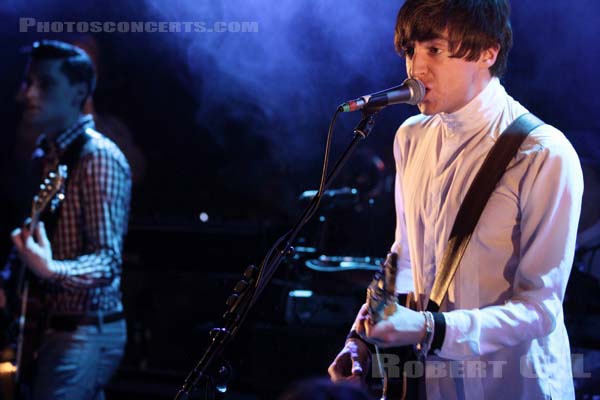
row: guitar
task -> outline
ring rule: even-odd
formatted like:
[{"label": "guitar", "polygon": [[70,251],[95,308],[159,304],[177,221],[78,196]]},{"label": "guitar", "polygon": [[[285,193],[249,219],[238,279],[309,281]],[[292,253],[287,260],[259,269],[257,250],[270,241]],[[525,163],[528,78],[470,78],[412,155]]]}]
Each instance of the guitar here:
[{"label": "guitar", "polygon": [[375,273],[373,280],[367,289],[367,298],[366,302],[370,319],[374,324],[386,318],[394,313],[397,307],[397,300],[395,290],[396,286],[397,264],[398,257],[397,253],[389,253],[385,261],[382,265],[379,271]]},{"label": "guitar", "polygon": [[[369,317],[374,324],[392,315],[397,310],[399,297],[396,293],[396,282],[398,254],[393,252],[388,254],[379,271],[375,273],[372,281],[367,289],[366,303]],[[408,376],[405,364],[409,362],[413,363],[417,360],[412,346],[407,346],[385,350],[399,357],[400,363],[393,366],[396,371],[400,371],[401,376],[389,376],[389,371],[384,367],[379,349],[376,345],[376,366],[383,379],[381,389],[381,400],[386,400],[390,394],[392,399],[417,399],[419,390],[417,379]],[[405,299],[405,306],[412,309],[416,309],[413,294],[409,292]]]},{"label": "guitar", "polygon": [[[42,307],[41,300],[32,294],[37,288],[37,282],[24,264],[19,260],[17,252],[13,247],[7,261],[7,265],[11,272],[11,280],[7,286],[15,295],[16,303],[12,308],[18,315],[16,322],[16,354],[14,363],[15,369],[15,383],[20,384],[31,375],[34,361],[36,357],[37,345],[41,331],[40,318],[35,318],[31,315],[36,311],[41,315]],[[30,217],[24,222],[32,232],[37,226],[40,218],[46,210],[54,214],[65,197],[64,186],[67,176],[67,166],[58,164],[56,171],[50,171],[39,187],[39,192],[33,197]]]}]

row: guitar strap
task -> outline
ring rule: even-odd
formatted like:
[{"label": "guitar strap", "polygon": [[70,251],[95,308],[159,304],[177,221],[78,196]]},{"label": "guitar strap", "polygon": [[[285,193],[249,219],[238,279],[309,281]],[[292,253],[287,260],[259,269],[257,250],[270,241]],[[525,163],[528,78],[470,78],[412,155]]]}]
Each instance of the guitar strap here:
[{"label": "guitar strap", "polygon": [[[82,133],[77,136],[73,141],[65,150],[59,159],[58,165],[65,165],[67,168],[67,179],[64,186],[68,186],[69,178],[75,166],[81,157],[83,149],[92,137],[87,133],[87,129],[84,129]],[[58,221],[59,213],[60,208],[63,202],[60,202],[57,209],[52,212],[46,209],[39,218],[44,222],[48,238],[52,238],[55,229]]]},{"label": "guitar strap", "polygon": [[447,293],[449,287],[454,277],[478,221],[488,200],[504,173],[511,159],[515,156],[517,151],[530,132],[545,123],[531,113],[526,113],[515,120],[505,129],[488,154],[482,166],[475,177],[464,199],[458,212],[440,265],[434,283],[427,307],[428,311],[438,311]]}]

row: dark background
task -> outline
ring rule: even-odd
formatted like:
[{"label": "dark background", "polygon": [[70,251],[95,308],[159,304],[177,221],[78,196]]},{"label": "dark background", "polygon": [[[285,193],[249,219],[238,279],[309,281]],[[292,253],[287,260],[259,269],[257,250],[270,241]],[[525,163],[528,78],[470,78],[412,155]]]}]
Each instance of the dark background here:
[{"label": "dark background", "polygon": [[[135,180],[129,236],[126,243],[123,287],[130,332],[127,357],[113,387],[112,398],[170,398],[207,343],[206,331],[219,322],[225,298],[247,263],[258,263],[273,240],[291,225],[302,209],[299,194],[317,187],[327,127],[335,106],[347,99],[397,84],[406,77],[403,61],[394,52],[392,39],[396,13],[402,1],[371,2],[230,0],[212,1],[27,1],[0,1],[0,132],[0,234],[6,239],[28,205],[19,188],[25,142],[18,136],[20,109],[14,101],[26,60],[18,51],[35,40],[49,38],[75,42],[94,50],[100,78],[94,101],[95,111],[106,123],[106,133],[120,143],[132,165]],[[228,356],[236,371],[232,389],[269,398],[298,377],[323,374],[340,345],[371,274],[329,273],[310,271],[303,263],[316,255],[303,254],[285,263]],[[504,83],[509,93],[545,121],[560,128],[572,140],[586,165],[596,166],[600,108],[598,64],[600,60],[600,3],[595,0],[513,1],[514,45]],[[303,244],[317,246],[317,254],[382,257],[392,240],[394,218],[390,178],[393,173],[392,139],[396,127],[417,108],[397,105],[381,112],[374,130],[334,186],[359,187],[360,197],[324,205],[322,217],[302,231]],[[19,18],[35,18],[39,21],[189,21],[257,21],[258,33],[107,33],[89,34],[19,32]],[[347,144],[359,115],[344,115],[339,119],[334,140],[334,156]],[[587,185],[582,225],[593,223],[598,215],[594,187]],[[312,288],[316,296],[293,307],[286,293],[297,288]],[[373,168],[376,159],[383,161],[384,169]],[[198,220],[201,212],[208,214],[208,223]]]}]

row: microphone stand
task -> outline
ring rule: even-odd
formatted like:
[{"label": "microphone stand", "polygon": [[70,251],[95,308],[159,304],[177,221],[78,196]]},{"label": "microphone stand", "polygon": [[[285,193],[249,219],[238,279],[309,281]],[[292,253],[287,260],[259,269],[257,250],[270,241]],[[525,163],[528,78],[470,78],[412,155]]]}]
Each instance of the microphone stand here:
[{"label": "microphone stand", "polygon": [[[287,236],[285,243],[277,252],[273,259],[261,269],[258,279],[260,285],[254,286],[256,282],[255,273],[257,269],[253,266],[249,266],[244,273],[244,278],[237,283],[232,294],[226,302],[228,309],[223,316],[225,320],[225,327],[212,329],[210,333],[210,342],[205,352],[195,367],[188,375],[182,387],[175,396],[175,400],[188,399],[189,394],[203,378],[208,378],[208,384],[212,383],[207,371],[215,358],[219,357],[223,352],[226,346],[239,330],[246,316],[262,292],[285,257],[292,254],[294,250],[292,244],[300,230],[308,220],[307,216],[313,212],[313,207],[318,206],[319,196],[315,195],[312,200]],[[361,110],[362,118],[354,130],[354,137],[341,156],[335,163],[323,186],[323,192],[327,189],[345,164],[361,140],[366,139],[374,127],[375,115],[384,107],[366,107]],[[222,365],[217,372],[223,374],[228,371]]]}]

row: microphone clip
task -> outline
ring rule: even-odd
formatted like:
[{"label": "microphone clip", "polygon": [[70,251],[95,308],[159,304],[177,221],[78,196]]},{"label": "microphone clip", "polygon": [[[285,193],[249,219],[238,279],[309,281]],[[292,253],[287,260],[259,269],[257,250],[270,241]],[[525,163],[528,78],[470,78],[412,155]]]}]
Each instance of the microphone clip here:
[{"label": "microphone clip", "polygon": [[374,126],[375,122],[375,116],[383,107],[366,107],[361,109],[361,113],[362,117],[360,121],[354,129],[354,135],[360,135],[364,140],[370,134]]}]

